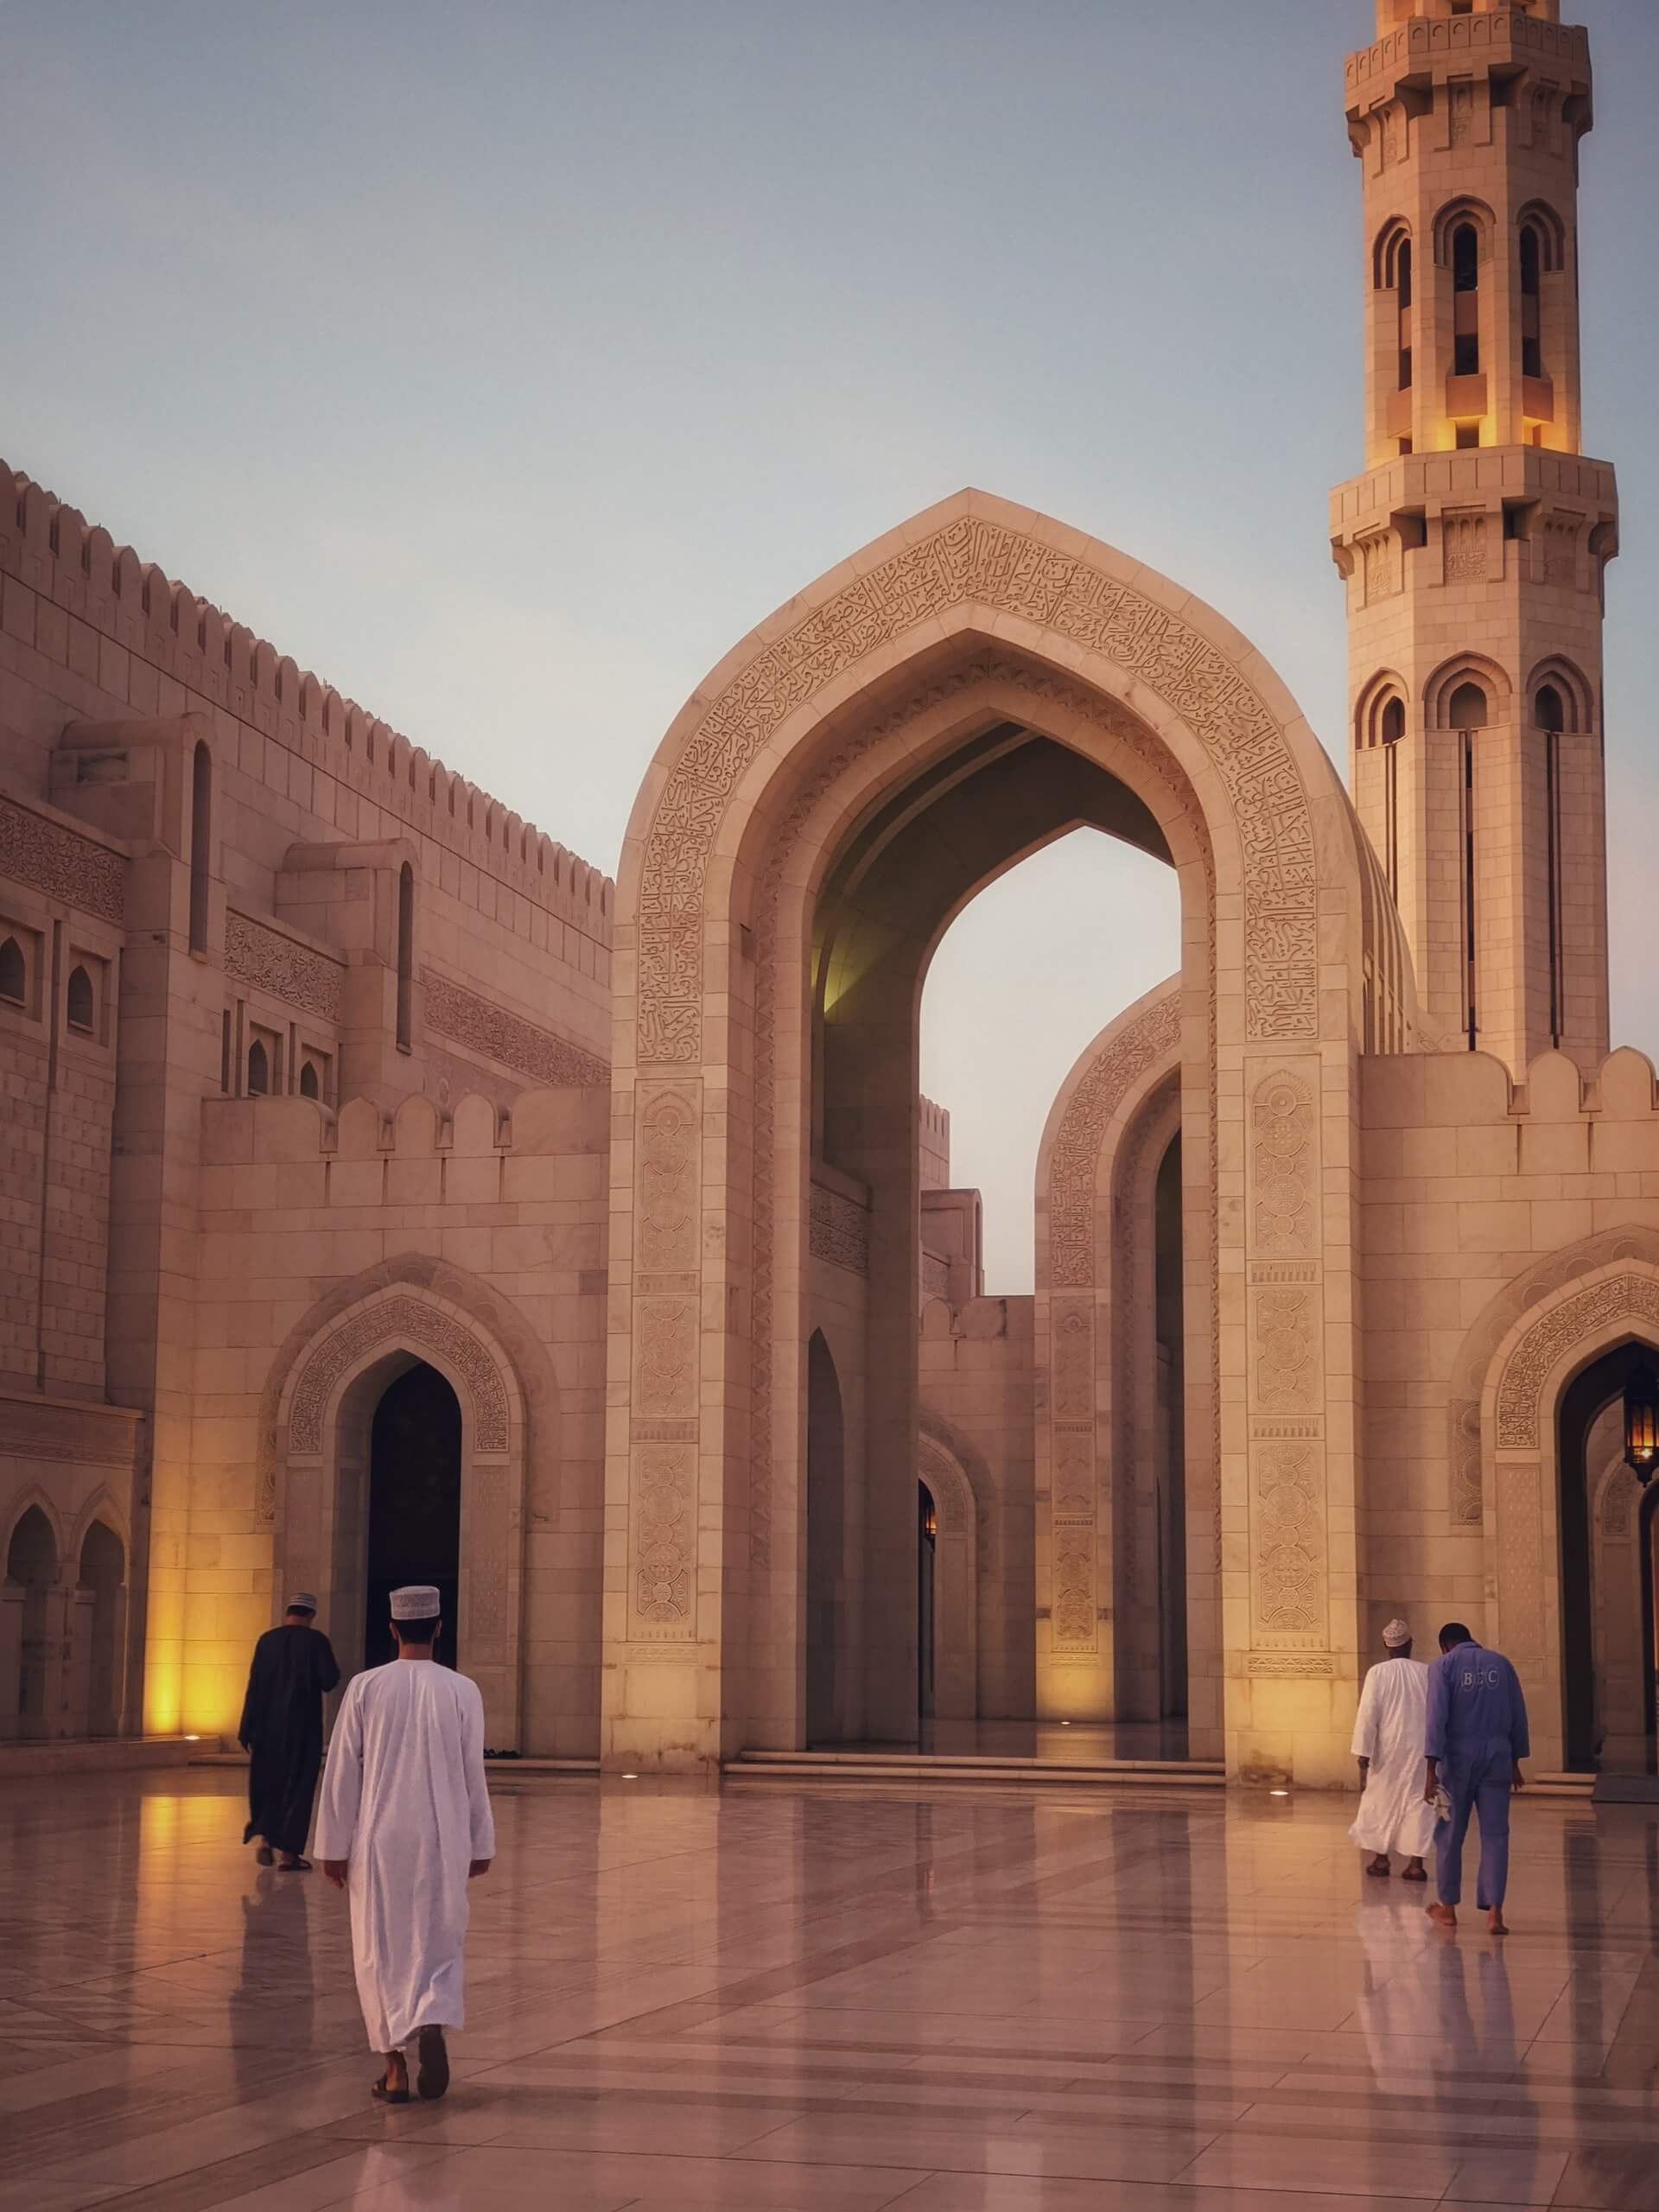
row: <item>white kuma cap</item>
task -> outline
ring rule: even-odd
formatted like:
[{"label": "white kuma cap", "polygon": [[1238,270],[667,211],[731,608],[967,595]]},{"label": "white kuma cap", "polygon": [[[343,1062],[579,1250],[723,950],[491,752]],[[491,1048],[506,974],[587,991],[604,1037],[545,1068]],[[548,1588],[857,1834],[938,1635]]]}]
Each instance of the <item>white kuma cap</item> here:
[{"label": "white kuma cap", "polygon": [[391,1618],[394,1620],[421,1620],[436,1618],[441,1611],[440,1593],[436,1587],[430,1586],[408,1586],[391,1592],[390,1601]]},{"label": "white kuma cap", "polygon": [[1386,1647],[1395,1648],[1404,1645],[1412,1640],[1412,1632],[1408,1625],[1403,1619],[1396,1618],[1382,1630],[1382,1640]]}]

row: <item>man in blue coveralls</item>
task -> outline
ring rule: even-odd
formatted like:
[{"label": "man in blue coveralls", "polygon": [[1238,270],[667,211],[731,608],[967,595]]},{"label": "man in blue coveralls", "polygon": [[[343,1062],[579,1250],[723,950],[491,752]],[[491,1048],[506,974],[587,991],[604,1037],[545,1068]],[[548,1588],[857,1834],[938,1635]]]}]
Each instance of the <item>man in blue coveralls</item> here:
[{"label": "man in blue coveralls", "polygon": [[1427,1688],[1426,1800],[1433,1802],[1441,1789],[1448,1804],[1435,1831],[1438,1902],[1427,1907],[1428,1916],[1443,1928],[1456,1929],[1465,1839],[1471,1812],[1478,1810],[1481,1844],[1477,1904],[1489,1914],[1489,1931],[1498,1936],[1508,1932],[1503,1916],[1508,1869],[1510,1795],[1523,1785],[1520,1763],[1530,1751],[1525,1702],[1516,1671],[1509,1659],[1477,1643],[1465,1624],[1451,1622],[1440,1631],[1440,1658],[1430,1668]]}]

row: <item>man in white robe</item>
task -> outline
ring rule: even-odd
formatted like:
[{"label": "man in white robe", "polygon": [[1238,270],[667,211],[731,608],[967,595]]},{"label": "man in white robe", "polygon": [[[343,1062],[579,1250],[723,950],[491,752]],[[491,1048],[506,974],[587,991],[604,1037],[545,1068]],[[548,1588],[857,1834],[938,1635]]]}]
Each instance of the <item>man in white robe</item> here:
[{"label": "man in white robe", "polygon": [[405,2044],[418,2043],[417,2089],[423,2098],[442,2097],[450,2079],[443,2030],[463,2025],[462,1954],[468,1915],[467,1880],[487,1872],[494,1853],[494,1832],[483,1762],[482,1701],[475,1683],[432,1659],[440,1601],[436,1587],[416,1586],[391,1593],[391,1627],[399,1652],[394,1662],[356,1675],[345,1693],[329,1749],[313,1847],[329,1880],[349,1892],[355,1974],[371,2046],[385,2058],[385,2070],[372,2094],[390,2104],[410,2101]]},{"label": "man in white robe", "polygon": [[1349,1831],[1352,1841],[1371,1854],[1366,1873],[1381,1878],[1391,1874],[1391,1852],[1406,1856],[1405,1880],[1427,1881],[1424,1857],[1434,1836],[1433,1808],[1423,1802],[1422,1780],[1429,1666],[1413,1658],[1411,1630],[1404,1620],[1395,1619],[1383,1630],[1385,1657],[1369,1671],[1363,1688],[1351,1749],[1359,1764],[1362,1799],[1357,1817]]}]

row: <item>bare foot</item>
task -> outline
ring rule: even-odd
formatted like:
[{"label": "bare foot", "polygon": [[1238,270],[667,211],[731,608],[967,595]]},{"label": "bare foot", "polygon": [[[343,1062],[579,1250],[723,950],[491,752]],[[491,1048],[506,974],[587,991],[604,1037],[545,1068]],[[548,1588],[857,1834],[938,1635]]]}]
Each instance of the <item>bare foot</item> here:
[{"label": "bare foot", "polygon": [[1427,1916],[1438,1926],[1444,1929],[1454,1930],[1457,1925],[1456,1909],[1437,1902],[1426,1908]]},{"label": "bare foot", "polygon": [[1365,1870],[1369,1875],[1382,1878],[1391,1876],[1391,1863],[1387,1854],[1379,1853],[1374,1855]]},{"label": "bare foot", "polygon": [[1506,1935],[1510,1932],[1503,1916],[1502,1908],[1494,1906],[1489,1912],[1488,1933],[1497,1936]]},{"label": "bare foot", "polygon": [[1427,1882],[1427,1877],[1424,1861],[1420,1857],[1409,1859],[1404,1870],[1402,1878],[1409,1882],[1419,1883]]},{"label": "bare foot", "polygon": [[402,2092],[407,2094],[409,2088],[408,2069],[404,2056],[401,2050],[387,2054],[385,2076],[386,2087],[390,2093]]}]

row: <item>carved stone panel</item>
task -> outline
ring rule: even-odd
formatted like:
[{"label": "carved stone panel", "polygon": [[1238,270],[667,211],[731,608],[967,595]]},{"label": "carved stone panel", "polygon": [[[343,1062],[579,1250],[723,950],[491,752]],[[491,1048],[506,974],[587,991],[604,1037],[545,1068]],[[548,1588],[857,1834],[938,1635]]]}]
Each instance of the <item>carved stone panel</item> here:
[{"label": "carved stone panel", "polygon": [[1252,1672],[1319,1673],[1332,1670],[1299,1662],[1321,1655],[1330,1640],[1328,1534],[1325,1427],[1319,1134],[1316,1066],[1277,1069],[1259,1078],[1249,1093],[1246,1163],[1248,1329],[1247,1400],[1249,1422],[1252,1641],[1287,1657],[1295,1650],[1299,1665]]},{"label": "carved stone panel", "polygon": [[[701,1127],[696,1092],[682,1085],[641,1083],[636,1094],[637,1172],[636,1265],[645,1287],[696,1289],[698,1279]],[[675,1277],[672,1283],[656,1279]]]},{"label": "carved stone panel", "polygon": [[601,1086],[610,1082],[609,1065],[597,1056],[439,976],[430,967],[422,967],[423,1015],[427,1031],[492,1059],[536,1083],[551,1088]]},{"label": "carved stone panel", "polygon": [[1496,1446],[1499,1452],[1538,1450],[1543,1385],[1560,1361],[1580,1342],[1594,1338],[1626,1321],[1640,1322],[1659,1334],[1659,1282],[1649,1275],[1629,1274],[1603,1278],[1550,1308],[1522,1338],[1506,1361],[1497,1390]]},{"label": "carved stone panel", "polygon": [[[842,1193],[815,1183],[811,1189],[810,1205],[810,1248],[812,1255],[863,1277],[869,1274],[869,1211]],[[940,1295],[948,1289],[948,1270],[941,1269]],[[925,1255],[924,1260],[924,1287],[930,1287]]]},{"label": "carved stone panel", "polygon": [[642,1641],[685,1641],[695,1637],[696,1448],[694,1443],[637,1443],[634,1452],[632,1525],[633,1636]]},{"label": "carved stone panel", "polygon": [[119,925],[124,919],[125,861],[119,855],[7,799],[0,799],[0,877],[12,877],[67,905]]},{"label": "carved stone panel", "polygon": [[343,1015],[344,965],[232,909],[226,914],[224,969],[229,978],[273,995],[336,1025]]},{"label": "carved stone panel", "polygon": [[289,1408],[289,1451],[296,1454],[317,1454],[323,1450],[322,1419],[337,1382],[372,1351],[382,1345],[435,1352],[464,1383],[463,1414],[470,1416],[474,1452],[499,1454],[510,1447],[510,1410],[506,1389],[493,1353],[454,1315],[418,1298],[397,1296],[385,1299],[343,1320],[311,1353],[294,1387]]}]

